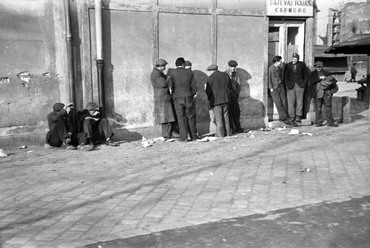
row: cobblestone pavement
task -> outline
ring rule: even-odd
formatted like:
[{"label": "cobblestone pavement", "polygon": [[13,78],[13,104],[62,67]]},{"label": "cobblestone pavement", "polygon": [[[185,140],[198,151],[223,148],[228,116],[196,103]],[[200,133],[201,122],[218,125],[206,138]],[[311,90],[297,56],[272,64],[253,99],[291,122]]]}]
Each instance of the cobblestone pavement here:
[{"label": "cobblestone pavement", "polygon": [[328,201],[340,202],[351,198],[370,195],[370,160],[369,147],[370,141],[369,118],[358,117],[354,122],[334,128],[326,127],[300,126],[298,135],[287,134],[292,130],[253,131],[210,142],[156,142],[152,147],[144,147],[138,142],[123,143],[118,147],[101,146],[91,152],[69,151],[32,146],[25,149],[5,148],[9,156],[0,159],[0,248],[23,247],[78,247],[99,242],[125,238],[155,232],[273,211],[281,209]]}]

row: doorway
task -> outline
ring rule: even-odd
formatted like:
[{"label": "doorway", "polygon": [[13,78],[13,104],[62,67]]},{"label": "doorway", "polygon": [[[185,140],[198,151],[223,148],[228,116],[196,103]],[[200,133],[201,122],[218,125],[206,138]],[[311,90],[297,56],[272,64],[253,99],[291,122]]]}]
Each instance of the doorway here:
[{"label": "doorway", "polygon": [[[268,66],[272,65],[272,60],[274,56],[279,55],[282,57],[283,65],[291,61],[292,55],[294,53],[298,53],[300,56],[300,61],[304,61],[304,55],[305,21],[269,21],[268,48]],[[275,105],[272,100],[270,93],[268,93],[268,117],[269,121],[278,120],[279,118],[277,110]]]}]

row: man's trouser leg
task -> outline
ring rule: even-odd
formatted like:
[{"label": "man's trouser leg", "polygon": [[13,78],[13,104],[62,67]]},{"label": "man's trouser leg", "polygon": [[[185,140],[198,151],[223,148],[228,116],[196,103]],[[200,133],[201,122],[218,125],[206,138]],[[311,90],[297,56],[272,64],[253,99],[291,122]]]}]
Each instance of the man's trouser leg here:
[{"label": "man's trouser leg", "polygon": [[[222,107],[219,105],[217,105],[213,107],[213,111],[216,124],[216,137],[223,137],[225,136],[225,132],[224,128],[225,128],[224,124],[223,115]],[[230,128],[230,124],[228,123],[229,128]],[[227,121],[229,121],[228,119]]]},{"label": "man's trouser leg", "polygon": [[271,94],[273,101],[275,104],[278,111],[279,117],[280,120],[283,121],[288,119],[288,118],[285,107],[284,106],[285,92],[284,92],[282,87],[279,87],[271,92]]},{"label": "man's trouser leg", "polygon": [[294,89],[287,89],[287,99],[288,109],[288,113],[289,117],[293,120],[295,119],[295,107],[296,97]]},{"label": "man's trouser leg", "polygon": [[185,110],[187,122],[192,140],[195,140],[197,136],[197,132],[195,118],[195,103],[192,97],[187,97],[189,98],[185,98]]},{"label": "man's trouser leg", "polygon": [[168,122],[166,123],[162,123],[161,125],[162,137],[167,138],[171,138],[172,132],[173,127],[172,122]]},{"label": "man's trouser leg", "polygon": [[184,98],[176,98],[174,99],[175,109],[178,121],[180,135],[180,139],[184,141],[187,140],[187,127],[185,109],[185,102]]},{"label": "man's trouser leg", "polygon": [[296,112],[295,114],[296,118],[301,119],[303,118],[303,113],[304,95],[304,90],[306,89],[299,87],[296,83],[294,90],[295,90],[296,100]]},{"label": "man's trouser leg", "polygon": [[102,118],[99,123],[98,128],[101,135],[102,136],[103,134],[105,138],[105,142],[109,137],[110,139],[113,135],[114,134],[109,122],[107,118]]},{"label": "man's trouser leg", "polygon": [[229,119],[230,118],[229,115],[229,104],[223,104],[221,105],[222,111],[223,120],[225,124],[225,126],[226,136],[230,136],[232,135]]},{"label": "man's trouser leg", "polygon": [[334,123],[334,121],[332,113],[332,96],[328,95],[326,94],[328,93],[324,93],[323,102],[324,100],[325,111],[325,115],[327,122],[329,125],[333,125]]},{"label": "man's trouser leg", "polygon": [[314,100],[315,106],[316,123],[318,125],[324,124],[323,123],[322,106],[322,104],[323,99],[322,98],[318,99],[317,98]]},{"label": "man's trouser leg", "polygon": [[62,143],[63,140],[68,138],[69,136],[66,127],[65,123],[63,120],[59,120],[56,124],[53,131],[51,132],[49,137],[47,140],[47,141],[51,146],[56,147],[60,147]]}]

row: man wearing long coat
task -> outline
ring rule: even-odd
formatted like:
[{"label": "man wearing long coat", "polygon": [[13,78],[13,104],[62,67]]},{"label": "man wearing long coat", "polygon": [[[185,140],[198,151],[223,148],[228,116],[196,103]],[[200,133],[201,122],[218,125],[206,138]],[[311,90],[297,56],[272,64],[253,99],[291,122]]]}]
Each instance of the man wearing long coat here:
[{"label": "man wearing long coat", "polygon": [[171,98],[168,85],[169,84],[164,73],[167,63],[164,59],[157,60],[150,77],[154,92],[154,117],[155,123],[161,124],[162,130],[162,136],[165,138],[171,138],[173,130],[173,124],[175,120],[174,112],[172,107]]}]

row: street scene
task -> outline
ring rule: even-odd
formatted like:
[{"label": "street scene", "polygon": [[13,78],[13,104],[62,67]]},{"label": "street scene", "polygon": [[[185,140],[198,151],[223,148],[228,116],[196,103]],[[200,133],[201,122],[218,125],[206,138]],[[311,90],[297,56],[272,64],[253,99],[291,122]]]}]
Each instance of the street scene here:
[{"label": "street scene", "polygon": [[370,73],[370,0],[202,0],[0,0],[0,134],[0,248],[328,248],[370,248],[370,89],[368,85]]},{"label": "street scene", "polygon": [[341,125],[337,128],[308,126],[299,126],[299,134],[291,134],[292,128],[277,128],[269,130],[253,130],[225,138],[206,142],[196,141],[190,143],[155,141],[148,147],[144,147],[141,140],[121,143],[119,147],[98,146],[95,150],[87,152],[76,150],[46,149],[41,146],[32,146],[22,149],[15,147],[4,149],[8,156],[0,159],[1,210],[0,231],[1,247],[195,247],[368,247],[370,199],[369,115],[367,111],[356,113],[356,120],[349,124]]}]

